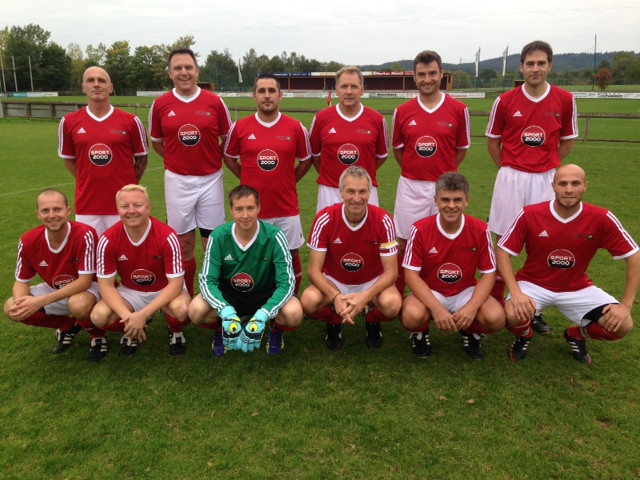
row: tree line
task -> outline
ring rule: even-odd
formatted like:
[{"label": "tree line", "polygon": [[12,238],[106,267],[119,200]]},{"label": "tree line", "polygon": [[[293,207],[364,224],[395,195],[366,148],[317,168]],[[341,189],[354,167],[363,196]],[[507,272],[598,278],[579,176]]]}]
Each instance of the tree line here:
[{"label": "tree line", "polygon": [[[117,95],[134,95],[137,90],[167,90],[172,84],[166,73],[166,60],[170,51],[178,47],[193,47],[196,39],[190,35],[180,37],[170,44],[162,44],[132,48],[127,40],[116,41],[108,47],[104,44],[88,45],[83,52],[78,43],[70,43],[66,49],[50,40],[51,33],[36,24],[6,27],[0,31],[0,54],[4,75],[1,91],[56,91],[64,93],[79,93],[84,70],[89,66],[101,65],[110,73]],[[211,51],[204,61],[199,58],[201,81],[215,83],[217,90],[224,91],[250,90],[256,75],[261,72],[289,72],[335,71],[344,65],[336,61],[322,62],[291,52],[269,57],[251,48],[237,63],[227,49]],[[595,82],[602,90],[611,84],[640,84],[640,57],[633,52],[617,52],[611,61],[606,58],[601,61],[595,73],[590,69],[552,71],[548,77],[551,82],[558,85],[589,85]],[[502,76],[493,68],[483,68],[476,79],[474,73],[466,68],[444,64],[445,70],[454,72],[454,89],[481,87],[509,87],[520,77],[518,69],[513,69]],[[411,62],[402,60],[391,64],[362,67],[367,70],[393,71],[413,69]]]}]

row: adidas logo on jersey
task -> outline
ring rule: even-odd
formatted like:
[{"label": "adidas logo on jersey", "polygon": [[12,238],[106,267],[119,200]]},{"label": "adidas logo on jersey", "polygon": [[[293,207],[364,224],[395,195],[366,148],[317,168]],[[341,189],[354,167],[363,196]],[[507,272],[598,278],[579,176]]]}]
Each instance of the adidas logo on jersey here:
[{"label": "adidas logo on jersey", "polygon": [[548,232],[547,234],[546,230],[544,230],[537,236],[542,237],[549,237]]},{"label": "adidas logo on jersey", "polygon": [[436,248],[434,247],[432,247],[429,251],[428,253],[431,254],[438,254],[438,252]]},{"label": "adidas logo on jersey", "polygon": [[169,112],[168,116],[171,117],[176,116],[175,112],[173,110]]},{"label": "adidas logo on jersey", "polygon": [[85,129],[82,126],[77,132],[77,134],[85,134],[87,133]]},{"label": "adidas logo on jersey", "polygon": [[224,261],[232,261],[234,260],[231,254],[228,254],[224,259]]},{"label": "adidas logo on jersey", "polygon": [[515,112],[513,116],[514,117],[521,117],[523,116],[521,112],[519,110]]},{"label": "adidas logo on jersey", "polygon": [[335,134],[337,133],[335,129],[335,128],[332,127],[328,133],[331,134]]},{"label": "adidas logo on jersey", "polygon": [[337,238],[332,242],[335,244],[342,244],[342,242],[340,238],[339,237]]},{"label": "adidas logo on jersey", "polygon": [[46,261],[44,260],[40,262],[39,266],[42,267],[48,267],[48,265]]},{"label": "adidas logo on jersey", "polygon": [[128,259],[123,253],[118,259],[118,261],[128,261]]},{"label": "adidas logo on jersey", "polygon": [[415,120],[411,120],[411,122],[407,125],[412,126],[417,126],[417,124]]},{"label": "adidas logo on jersey", "polygon": [[256,140],[256,136],[252,133],[253,134],[249,135],[248,140]]}]

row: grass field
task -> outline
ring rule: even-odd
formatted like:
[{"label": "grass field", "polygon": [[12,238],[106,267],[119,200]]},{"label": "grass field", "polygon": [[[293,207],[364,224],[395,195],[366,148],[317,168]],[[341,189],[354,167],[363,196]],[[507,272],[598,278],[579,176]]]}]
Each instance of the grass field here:
[{"label": "grass field", "polygon": [[[4,319],[0,331],[2,354],[0,374],[0,476],[4,479],[339,479],[628,479],[640,477],[640,462],[636,451],[640,441],[639,337],[636,331],[619,343],[588,342],[595,363],[590,368],[574,361],[561,335],[568,322],[552,309],[545,314],[554,332],[548,337],[535,336],[525,362],[510,364],[505,353],[513,338],[504,330],[485,339],[486,359],[476,363],[464,356],[459,336],[432,332],[433,354],[426,362],[413,356],[407,335],[396,322],[384,326],[385,342],[381,351],[370,351],[364,345],[364,325],[345,328],[345,347],[335,354],[324,347],[324,325],[308,320],[298,332],[287,334],[284,353],[271,359],[264,350],[248,356],[235,351],[218,360],[210,357],[210,333],[190,326],[185,330],[189,352],[175,359],[168,354],[166,325],[158,315],[149,329],[149,339],[132,359],[117,357],[117,336],[109,336],[111,354],[99,365],[88,364],[89,337],[82,333],[68,352],[55,357],[49,352],[55,343],[52,331],[26,327]],[[0,119],[0,210],[4,227],[0,232],[0,291],[10,296],[18,235],[38,224],[34,212],[36,194],[45,187],[58,187],[73,198],[74,183],[57,156],[56,122]],[[569,160],[586,168],[591,184],[584,200],[609,207],[636,239],[640,239],[638,208],[640,145],[599,142],[577,142]],[[496,171],[486,151],[486,140],[476,136],[461,170],[472,183],[470,213],[486,220]],[[607,252],[598,254],[589,272],[600,286],[619,298],[624,285],[625,262],[613,262]],[[142,183],[149,187],[155,216],[164,220],[163,168],[154,152]],[[399,168],[391,157],[379,173],[381,206],[392,211]],[[308,232],[315,210],[317,177],[312,171],[299,185],[304,228]],[[593,108],[628,111],[640,107],[640,101],[598,101]],[[602,135],[619,135],[618,126],[602,125]],[[474,117],[474,133],[482,135],[484,118]],[[224,179],[227,190],[237,183],[228,171]],[[308,126],[311,114],[298,117]],[[630,127],[628,134],[638,136],[638,130]],[[309,252],[303,248],[303,264]]]}]

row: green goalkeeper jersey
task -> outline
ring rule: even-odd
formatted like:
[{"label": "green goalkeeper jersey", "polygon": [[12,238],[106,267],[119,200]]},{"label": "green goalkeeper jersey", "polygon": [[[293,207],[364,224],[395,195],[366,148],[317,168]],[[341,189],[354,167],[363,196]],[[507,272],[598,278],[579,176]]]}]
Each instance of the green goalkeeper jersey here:
[{"label": "green goalkeeper jersey", "polygon": [[289,248],[285,234],[277,227],[259,220],[255,236],[244,248],[235,238],[235,223],[231,222],[218,227],[211,233],[207,245],[202,270],[199,276],[200,289],[203,297],[218,312],[229,305],[222,292],[232,292],[234,297],[248,298],[266,291],[273,291],[272,295],[261,308],[273,319],[293,294],[295,281]]}]

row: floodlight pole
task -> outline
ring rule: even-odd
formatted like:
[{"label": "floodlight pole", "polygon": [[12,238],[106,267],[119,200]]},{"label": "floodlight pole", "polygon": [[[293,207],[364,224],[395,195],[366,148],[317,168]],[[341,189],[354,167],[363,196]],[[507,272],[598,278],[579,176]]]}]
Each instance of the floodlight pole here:
[{"label": "floodlight pole", "polygon": [[6,88],[6,82],[4,70],[3,59],[1,54],[0,57],[0,69],[2,73],[2,91],[6,93],[7,89]]},{"label": "floodlight pole", "polygon": [[31,61],[30,56],[28,56],[29,70],[30,76],[31,92],[33,92],[34,91],[33,84],[32,69],[31,65]]},{"label": "floodlight pole", "polygon": [[593,66],[592,87],[592,92],[595,88],[595,82],[596,66],[596,62],[597,42],[597,35],[595,35],[594,41],[594,45]]},{"label": "floodlight pole", "polygon": [[15,91],[18,92],[18,88],[16,71],[15,64],[15,59],[13,55],[12,56],[12,61],[14,77]]}]

